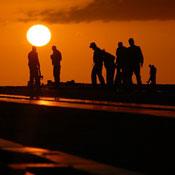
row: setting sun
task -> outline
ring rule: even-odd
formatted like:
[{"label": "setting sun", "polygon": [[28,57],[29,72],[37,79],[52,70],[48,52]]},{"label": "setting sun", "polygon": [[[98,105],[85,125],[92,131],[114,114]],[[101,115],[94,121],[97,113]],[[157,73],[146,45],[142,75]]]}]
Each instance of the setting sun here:
[{"label": "setting sun", "polygon": [[36,46],[40,47],[45,45],[48,44],[51,38],[51,33],[48,27],[38,24],[40,25],[34,25],[28,29],[27,34],[27,39],[29,43],[35,46]]}]

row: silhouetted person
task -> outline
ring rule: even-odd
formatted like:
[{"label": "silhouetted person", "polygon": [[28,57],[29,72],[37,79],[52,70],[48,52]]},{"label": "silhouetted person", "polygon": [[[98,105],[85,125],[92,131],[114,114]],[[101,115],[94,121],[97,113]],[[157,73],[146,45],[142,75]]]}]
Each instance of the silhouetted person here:
[{"label": "silhouetted person", "polygon": [[136,77],[137,83],[140,86],[142,84],[140,72],[140,67],[143,66],[144,59],[143,56],[142,52],[140,47],[135,45],[134,40],[135,39],[131,38],[129,40],[130,47],[128,49],[128,55],[130,67],[130,71],[129,75],[130,83],[132,82],[132,77],[133,73],[134,73]]},{"label": "silhouetted person", "polygon": [[104,64],[106,71],[106,79],[107,87],[112,88],[114,84],[114,80],[115,66],[114,59],[115,61],[115,56],[114,56],[108,52],[107,53],[104,49],[103,51],[104,52],[103,54]]},{"label": "silhouetted person", "polygon": [[90,43],[90,48],[92,48],[94,52],[93,55],[93,68],[91,73],[91,77],[92,85],[95,86],[97,85],[97,76],[99,80],[101,85],[104,86],[105,84],[105,82],[102,74],[103,60],[103,51],[99,48],[97,46],[95,42],[91,42],[93,43]]},{"label": "silhouetted person", "polygon": [[115,85],[119,85],[119,86],[123,84],[125,85],[127,84],[128,72],[128,63],[129,65],[128,60],[127,49],[124,45],[123,47],[123,43],[121,42],[118,43],[118,48],[116,50],[116,66],[117,68],[115,81]]},{"label": "silhouetted person", "polygon": [[149,75],[150,73],[150,76],[147,82],[148,84],[152,85],[156,85],[156,76],[157,70],[155,66],[150,64],[149,66],[150,70]]},{"label": "silhouetted person", "polygon": [[56,88],[57,87],[59,87],[60,83],[60,77],[61,65],[62,55],[60,51],[55,47],[57,46],[52,46],[52,50],[53,52],[50,57],[51,57],[53,68],[53,74]]},{"label": "silhouetted person", "polygon": [[30,76],[29,81],[29,87],[31,87],[34,88],[32,87],[40,88],[40,80],[41,76],[40,65],[38,55],[36,48],[37,47],[32,46],[32,51],[29,52],[28,57],[28,63]]}]

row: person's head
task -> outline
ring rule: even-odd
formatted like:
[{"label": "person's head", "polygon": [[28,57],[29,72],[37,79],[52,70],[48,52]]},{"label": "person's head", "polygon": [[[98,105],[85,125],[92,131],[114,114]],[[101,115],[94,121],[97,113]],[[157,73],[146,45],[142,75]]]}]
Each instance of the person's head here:
[{"label": "person's head", "polygon": [[122,42],[118,42],[118,47],[123,47],[123,43]]},{"label": "person's head", "polygon": [[135,45],[134,40],[133,38],[129,38],[128,43],[129,41],[130,46],[131,46]]},{"label": "person's head", "polygon": [[149,64],[149,68],[153,68],[154,66],[155,65]]},{"label": "person's head", "polygon": [[35,52],[36,52],[36,47],[34,46],[32,46],[32,51]]},{"label": "person's head", "polygon": [[156,66],[154,65],[151,66],[155,69],[156,69]]},{"label": "person's head", "polygon": [[97,46],[95,42],[91,42],[89,47],[93,49],[97,48]]},{"label": "person's head", "polygon": [[53,45],[52,48],[53,52],[54,51],[57,49],[55,45]]}]

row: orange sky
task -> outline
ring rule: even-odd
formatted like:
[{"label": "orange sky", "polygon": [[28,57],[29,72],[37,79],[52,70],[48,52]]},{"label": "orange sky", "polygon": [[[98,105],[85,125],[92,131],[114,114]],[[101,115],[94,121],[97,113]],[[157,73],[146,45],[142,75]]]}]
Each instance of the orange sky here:
[{"label": "orange sky", "polygon": [[[106,16],[96,13],[95,14],[94,21],[92,16],[83,16],[83,10],[79,11],[75,10],[68,13],[73,14],[73,19],[65,17],[58,19],[53,17],[54,20],[50,19],[50,11],[47,16],[48,11],[44,13],[44,17],[42,17],[42,13],[37,14],[37,9],[43,10],[52,9],[64,9],[75,5],[87,11],[86,5],[95,1],[91,0],[66,0],[62,3],[55,0],[46,1],[44,0],[25,2],[18,0],[11,2],[8,0],[2,3],[0,9],[0,25],[1,41],[0,46],[1,50],[0,55],[1,60],[0,69],[0,85],[26,85],[28,80],[28,76],[27,55],[31,48],[30,44],[26,41],[26,34],[27,30],[31,25],[39,23],[46,24],[50,29],[52,33],[52,41],[46,46],[38,48],[39,57],[41,65],[41,70],[44,77],[44,82],[50,79],[53,80],[52,71],[52,67],[50,57],[52,44],[56,44],[61,51],[63,56],[61,75],[61,80],[64,81],[74,80],[77,82],[83,82],[90,83],[90,77],[92,65],[92,50],[88,48],[91,41],[96,41],[100,48],[104,48],[114,54],[116,47],[118,41],[123,41],[126,46],[128,46],[128,37],[134,37],[137,45],[141,46],[144,55],[145,61],[142,71],[143,82],[145,83],[148,78],[149,72],[148,66],[150,63],[156,65],[158,69],[158,83],[167,84],[175,84],[175,67],[175,46],[174,48],[175,38],[174,34],[175,30],[175,20],[168,16],[167,19],[162,19],[157,17],[147,16],[145,15],[143,19],[137,19],[137,14],[133,15],[133,20],[129,19],[129,15],[125,16],[118,15],[122,18],[120,20],[113,17],[113,13]],[[35,10],[36,15],[35,17],[28,15],[31,10]],[[82,14],[82,18],[75,16],[76,12]],[[112,4],[114,0],[110,0]]]}]

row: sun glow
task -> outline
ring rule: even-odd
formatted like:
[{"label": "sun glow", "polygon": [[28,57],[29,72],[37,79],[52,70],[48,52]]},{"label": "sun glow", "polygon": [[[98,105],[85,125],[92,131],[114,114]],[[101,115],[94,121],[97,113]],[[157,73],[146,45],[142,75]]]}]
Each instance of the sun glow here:
[{"label": "sun glow", "polygon": [[37,24],[39,25],[34,25],[28,29],[27,34],[27,38],[28,42],[34,46],[40,47],[45,45],[48,44],[51,38],[51,33],[48,27],[44,26],[45,25]]}]

